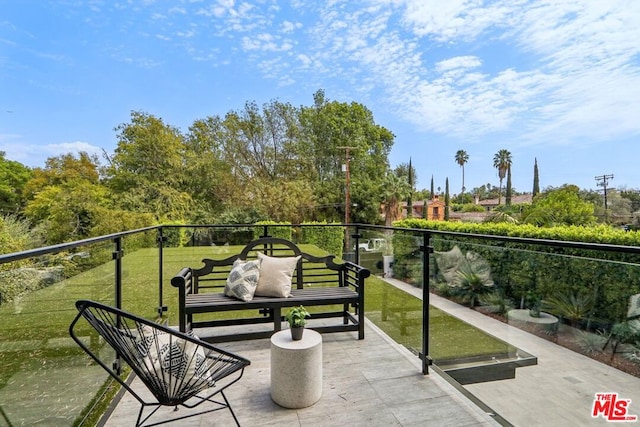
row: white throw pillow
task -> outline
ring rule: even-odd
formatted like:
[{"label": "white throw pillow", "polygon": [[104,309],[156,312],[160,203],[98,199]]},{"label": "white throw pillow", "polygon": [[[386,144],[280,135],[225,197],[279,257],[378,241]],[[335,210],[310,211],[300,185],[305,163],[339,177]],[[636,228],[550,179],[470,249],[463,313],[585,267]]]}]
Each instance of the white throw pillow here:
[{"label": "white throw pillow", "polygon": [[[190,389],[191,394],[194,395],[201,390],[211,387],[214,383],[209,370],[211,362],[207,359],[203,348],[194,343],[151,328],[145,325],[139,331],[138,349],[148,370],[154,373],[163,383],[170,396],[178,396],[182,394],[184,389]],[[192,334],[194,338],[198,337]]]},{"label": "white throw pillow", "polygon": [[292,277],[297,264],[302,256],[292,257],[271,257],[258,252],[258,260],[260,260],[260,275],[255,293],[256,296],[281,297],[289,297],[291,293]]},{"label": "white throw pillow", "polygon": [[260,274],[260,260],[247,261],[237,260],[234,263],[226,282],[224,293],[227,296],[235,298],[244,301],[252,301],[258,282]]}]

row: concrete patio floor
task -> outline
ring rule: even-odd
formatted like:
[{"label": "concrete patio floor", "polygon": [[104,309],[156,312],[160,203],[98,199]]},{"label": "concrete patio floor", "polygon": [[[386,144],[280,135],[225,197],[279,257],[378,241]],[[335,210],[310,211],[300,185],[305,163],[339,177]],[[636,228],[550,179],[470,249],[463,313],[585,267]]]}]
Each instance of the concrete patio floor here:
[{"label": "concrete patio floor", "polygon": [[[592,418],[591,413],[596,393],[618,393],[620,399],[630,399],[629,414],[640,416],[640,379],[600,362],[478,312],[435,295],[430,294],[430,304],[504,341],[537,357],[537,365],[518,368],[514,379],[464,385],[465,389],[513,425],[518,426],[596,426],[612,425],[603,417]],[[385,279],[390,283],[422,300],[422,290],[394,279]]]},{"label": "concrete patio floor", "polygon": [[[270,340],[260,340],[222,344],[221,346],[249,358],[252,362],[241,381],[229,389],[227,394],[242,425],[251,426],[470,426],[512,425],[517,426],[586,426],[611,425],[604,417],[592,418],[591,411],[596,393],[617,393],[621,399],[630,399],[629,415],[640,415],[640,379],[480,313],[431,294],[432,305],[476,327],[537,357],[539,364],[516,369],[516,378],[455,387],[432,368],[429,376],[422,376],[419,358],[396,343],[369,321],[366,326],[366,339],[359,341],[354,333],[323,334],[323,395],[319,402],[310,407],[296,410],[281,408],[272,401],[270,395]],[[138,412],[138,403],[126,393],[107,422],[107,426],[133,425]],[[174,423],[181,426],[231,426],[235,423],[227,410]],[[387,281],[421,299],[422,290],[392,279]],[[174,415],[170,409],[159,418]]]},{"label": "concrete patio floor", "polygon": [[[285,409],[274,403],[270,395],[270,343],[268,339],[222,344],[221,346],[251,359],[251,364],[240,381],[228,389],[226,394],[243,426],[414,426],[495,426],[499,424],[491,415],[478,407],[461,392],[432,370],[428,376],[422,375],[420,361],[417,356],[392,341],[375,326],[367,322],[365,340],[358,340],[356,333],[323,334],[323,395],[317,403],[305,409]],[[134,425],[140,405],[129,394],[125,394],[107,421],[106,426]],[[223,410],[176,422],[171,425],[190,426],[235,426],[230,411]],[[175,416],[172,410],[163,408],[161,413],[153,416],[155,420]],[[134,380],[134,388],[142,384]]]}]

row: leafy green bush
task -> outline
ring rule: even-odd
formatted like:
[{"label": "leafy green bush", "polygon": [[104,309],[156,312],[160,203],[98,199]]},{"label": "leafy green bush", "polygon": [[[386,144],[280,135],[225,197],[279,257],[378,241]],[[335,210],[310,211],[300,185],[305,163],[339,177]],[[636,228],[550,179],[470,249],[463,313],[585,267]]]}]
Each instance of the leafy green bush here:
[{"label": "leafy green bush", "polygon": [[[344,229],[338,226],[328,227],[326,222],[313,222],[309,223],[304,223],[305,227],[301,227],[300,243],[313,244],[327,251],[328,253],[336,255],[337,258],[342,258],[342,255],[344,243]],[[313,226],[313,224],[317,224],[319,226]]]},{"label": "leafy green bush", "polygon": [[[435,251],[447,251],[458,245],[462,251],[474,251],[489,262],[494,283],[503,290],[507,298],[524,301],[527,295],[532,293],[542,300],[562,294],[593,295],[594,303],[593,309],[595,321],[610,325],[625,319],[629,298],[640,291],[640,255],[618,251],[606,251],[595,249],[584,249],[532,243],[521,243],[492,240],[481,235],[493,235],[559,241],[598,243],[629,246],[640,246],[640,234],[602,225],[590,227],[571,226],[540,228],[532,225],[456,223],[418,219],[409,219],[395,222],[394,226],[411,228],[415,239],[419,239],[420,230],[430,231],[431,245]],[[395,258],[394,273],[408,274],[403,267],[403,260]],[[438,231],[455,232],[455,234],[442,234]]]},{"label": "leafy green bush", "polygon": [[[293,230],[290,222],[279,222],[267,220],[265,221],[259,221],[254,224],[253,233],[253,238],[256,239],[263,235],[264,227],[267,226],[267,232],[269,236],[274,237],[286,239],[291,241],[293,234]],[[268,227],[271,225],[279,225],[274,227]]]}]

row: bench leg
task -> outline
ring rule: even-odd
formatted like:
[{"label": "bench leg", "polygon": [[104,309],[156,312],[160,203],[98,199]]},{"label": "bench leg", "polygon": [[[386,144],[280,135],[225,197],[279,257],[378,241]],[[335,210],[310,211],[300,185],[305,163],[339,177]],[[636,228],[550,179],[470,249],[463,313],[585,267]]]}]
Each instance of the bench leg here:
[{"label": "bench leg", "polygon": [[282,329],[281,318],[281,308],[279,307],[275,307],[274,309],[273,307],[274,325],[274,332],[278,332]]},{"label": "bench leg", "polygon": [[359,304],[356,310],[357,310],[359,323],[358,328],[359,326],[358,333],[358,338],[359,340],[363,340],[365,335],[364,332],[365,323],[364,306],[360,305]]}]

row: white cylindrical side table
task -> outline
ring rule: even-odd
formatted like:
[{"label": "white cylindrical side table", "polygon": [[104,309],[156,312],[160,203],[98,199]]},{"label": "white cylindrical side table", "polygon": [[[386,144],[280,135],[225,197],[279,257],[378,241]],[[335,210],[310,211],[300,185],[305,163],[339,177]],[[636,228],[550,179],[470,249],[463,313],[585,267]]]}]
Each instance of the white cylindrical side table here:
[{"label": "white cylindrical side table", "polygon": [[286,408],[303,408],[312,405],[318,401],[322,394],[322,338],[319,333],[310,329],[306,329],[301,340],[296,341],[292,340],[290,330],[286,329],[273,334],[271,338],[271,396],[274,402]]}]

